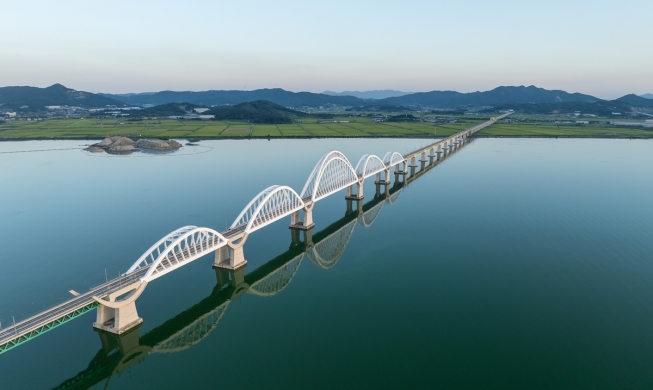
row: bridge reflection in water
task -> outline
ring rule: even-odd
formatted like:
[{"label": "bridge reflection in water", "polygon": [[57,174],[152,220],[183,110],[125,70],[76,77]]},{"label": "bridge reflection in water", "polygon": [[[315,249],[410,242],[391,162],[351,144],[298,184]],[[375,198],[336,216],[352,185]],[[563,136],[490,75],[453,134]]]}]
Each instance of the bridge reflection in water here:
[{"label": "bridge reflection in water", "polygon": [[[106,380],[105,389],[114,375],[119,375],[135,363],[143,361],[148,355],[158,353],[175,353],[189,348],[205,339],[216,328],[231,302],[236,298],[247,293],[264,297],[276,295],[288,287],[305,259],[325,270],[335,266],[343,255],[357,225],[367,228],[372,226],[384,206],[394,204],[409,184],[445,160],[452,153],[445,153],[442,157],[422,165],[420,169],[412,168],[404,181],[398,181],[392,188],[376,183],[376,193],[373,199],[364,204],[361,200],[347,199],[345,216],[319,232],[313,233],[312,229],[304,230],[291,229],[291,243],[287,251],[247,274],[244,267],[233,270],[222,268],[215,268],[217,283],[210,295],[188,309],[141,336],[139,326],[121,334],[117,334],[97,329],[102,345],[85,370],[58,385],[53,389],[87,389]],[[467,139],[460,146],[466,146],[473,139]]]}]

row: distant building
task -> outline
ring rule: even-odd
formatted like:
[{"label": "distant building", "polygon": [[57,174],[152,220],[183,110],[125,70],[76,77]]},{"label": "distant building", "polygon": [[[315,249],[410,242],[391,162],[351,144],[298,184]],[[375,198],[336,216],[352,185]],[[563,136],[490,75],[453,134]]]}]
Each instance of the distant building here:
[{"label": "distant building", "polygon": [[612,115],[621,115],[621,113],[617,112],[612,112]]},{"label": "distant building", "polygon": [[16,117],[16,112],[5,112],[5,116],[11,118]]},{"label": "distant building", "polygon": [[60,109],[63,107],[59,106],[46,106],[46,109],[53,110]]},{"label": "distant building", "polygon": [[203,113],[204,112],[209,110],[209,108],[194,108],[194,111],[198,113],[199,114]]}]

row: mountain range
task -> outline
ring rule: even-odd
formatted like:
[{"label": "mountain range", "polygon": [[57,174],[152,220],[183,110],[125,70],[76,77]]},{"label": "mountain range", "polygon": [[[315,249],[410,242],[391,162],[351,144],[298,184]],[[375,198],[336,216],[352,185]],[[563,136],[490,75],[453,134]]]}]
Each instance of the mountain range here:
[{"label": "mountain range", "polygon": [[649,93],[641,95],[641,97],[649,99],[653,99],[653,93]]},{"label": "mountain range", "polygon": [[351,96],[363,99],[385,99],[385,98],[402,96],[412,94],[412,92],[405,92],[394,90],[373,90],[369,91],[345,91],[341,92],[325,91],[321,93],[323,94],[333,96]]},{"label": "mountain range", "polygon": [[55,84],[46,88],[31,87],[25,86],[13,86],[0,88],[0,108],[19,109],[23,107],[35,109],[42,109],[47,106],[64,106],[62,105],[85,107],[89,108],[96,107],[105,107],[108,105],[115,105],[124,106],[123,102],[104,96],[87,92],[74,90],[66,87],[60,84]]},{"label": "mountain range", "polygon": [[[414,93],[378,99],[367,99],[346,95],[340,96],[307,92],[293,92],[280,89],[262,89],[250,91],[240,91],[212,90],[199,92],[185,91],[170,91],[124,94],[95,94],[67,88],[59,83],[46,88],[28,87],[0,87],[0,110],[7,109],[32,111],[42,109],[47,106],[67,106],[96,107],[135,105],[158,105],[170,103],[185,103],[204,106],[226,106],[249,102],[265,100],[284,107],[316,107],[332,105],[358,107],[416,107],[449,108],[491,106],[495,107],[508,104],[564,104],[570,102],[594,103],[606,101],[593,96],[579,93],[570,93],[560,90],[548,90],[532,86],[501,86],[489,91],[465,93],[453,91],[437,91]],[[613,101],[628,104],[635,107],[653,107],[653,100],[640,96],[629,94]]]}]

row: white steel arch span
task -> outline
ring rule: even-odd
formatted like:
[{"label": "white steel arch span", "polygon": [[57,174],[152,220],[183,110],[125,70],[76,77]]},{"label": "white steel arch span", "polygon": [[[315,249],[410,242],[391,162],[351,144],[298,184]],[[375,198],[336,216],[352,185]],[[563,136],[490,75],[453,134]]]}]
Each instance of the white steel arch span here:
[{"label": "white steel arch span", "polygon": [[214,229],[191,226],[187,226],[176,230],[165,236],[146,251],[129,269],[126,274],[131,273],[143,268],[148,268],[147,272],[140,280],[144,282],[149,282],[161,276],[193,261],[200,257],[221,247],[227,244],[228,240]]},{"label": "white steel arch span", "polygon": [[374,155],[367,154],[362,156],[357,164],[355,171],[359,177],[366,178],[383,171],[386,169],[386,166],[382,160],[378,156]]},{"label": "white steel arch span", "polygon": [[242,211],[230,227],[230,229],[243,228],[246,233],[251,233],[301,209],[306,205],[301,198],[291,187],[275,185],[265,189],[250,201],[249,203]]},{"label": "white steel arch span", "polygon": [[397,152],[390,152],[386,153],[383,159],[384,164],[389,167],[396,165],[405,161],[404,157],[399,153]]},{"label": "white steel arch span", "polygon": [[252,284],[247,292],[260,296],[272,296],[277,294],[284,290],[290,283],[297,272],[304,257],[304,253],[302,253],[266,277]]},{"label": "white steel arch span", "polygon": [[315,202],[353,184],[358,182],[358,177],[355,170],[347,159],[341,152],[334,150],[325,154],[318,162],[311,173],[301,193],[301,198],[305,199],[309,198],[311,201]]}]

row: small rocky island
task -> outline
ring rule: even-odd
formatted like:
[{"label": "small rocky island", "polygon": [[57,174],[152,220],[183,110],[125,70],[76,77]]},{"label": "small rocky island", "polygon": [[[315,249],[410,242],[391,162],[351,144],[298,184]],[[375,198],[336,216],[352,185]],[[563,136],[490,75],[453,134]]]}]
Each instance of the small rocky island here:
[{"label": "small rocky island", "polygon": [[150,139],[142,139],[135,141],[127,137],[114,136],[116,137],[108,137],[98,143],[92,145],[85,149],[84,150],[95,153],[99,153],[106,152],[112,154],[130,154],[135,151],[141,150],[162,152],[175,150],[181,148],[182,146],[179,142],[172,140]]}]

